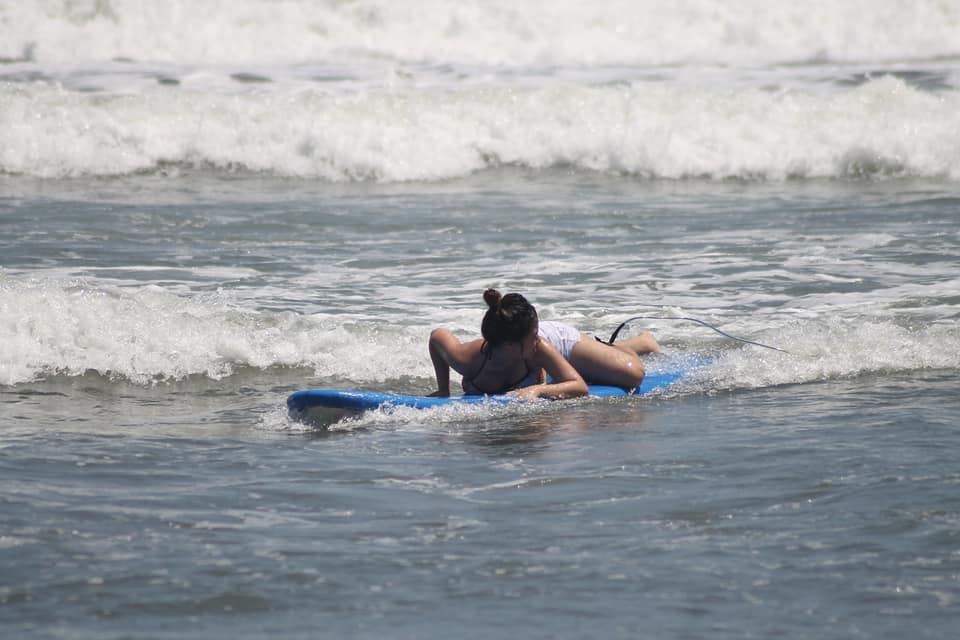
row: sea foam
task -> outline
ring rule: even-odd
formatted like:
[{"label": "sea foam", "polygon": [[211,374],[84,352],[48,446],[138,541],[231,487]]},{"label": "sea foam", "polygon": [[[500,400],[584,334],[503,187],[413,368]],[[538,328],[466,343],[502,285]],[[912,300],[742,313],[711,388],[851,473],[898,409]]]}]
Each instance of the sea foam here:
[{"label": "sea foam", "polygon": [[[421,324],[404,324],[387,316],[374,323],[347,315],[256,310],[222,293],[180,294],[152,285],[125,287],[74,279],[0,278],[0,332],[5,336],[0,368],[0,385],[14,385],[58,375],[76,376],[91,373],[145,385],[181,380],[194,376],[221,379],[243,370],[308,369],[328,384],[359,386],[401,380],[414,381],[424,393],[432,386],[433,372],[426,349],[426,337],[434,326],[447,324],[447,315],[420,318]],[[960,332],[954,324],[913,322],[909,327],[896,318],[881,319],[828,310],[805,319],[781,323],[769,322],[766,330],[750,337],[787,349],[787,354],[725,340],[708,329],[692,325],[661,324],[658,334],[672,352],[715,355],[715,363],[698,373],[699,389],[748,388],[826,380],[875,373],[960,369]],[[736,321],[724,324],[725,329],[742,334],[747,327]]]},{"label": "sea foam", "polygon": [[239,170],[333,181],[375,180],[384,182],[451,179],[501,165],[535,168],[568,167],[656,178],[747,178],[751,179],[832,178],[893,175],[960,179],[960,91],[927,92],[887,75],[838,92],[687,87],[666,84],[564,85],[533,88],[494,86],[457,90],[433,88],[337,95],[317,91],[252,91],[239,95],[160,88],[130,95],[85,94],[42,84],[0,84],[0,125],[5,135],[0,160],[1,172],[53,178],[120,175],[182,167]]},{"label": "sea foam", "polygon": [[[245,368],[265,370],[274,367],[312,368],[326,376],[363,381],[381,381],[396,370],[405,369],[398,375],[429,374],[429,363],[420,351],[425,340],[419,334],[379,327],[371,329],[340,317],[336,322],[322,315],[259,311],[236,304],[225,294],[180,295],[155,286],[121,287],[78,280],[5,278],[0,281],[0,332],[5,336],[0,364],[0,385],[11,385],[58,375],[74,376],[94,373],[143,385],[201,376],[219,380]],[[397,346],[408,345],[386,365],[388,354],[398,352]]]},{"label": "sea foam", "polygon": [[806,2],[747,0],[734,3],[698,0],[675,3],[617,0],[584,3],[578,0],[537,1],[518,3],[507,0],[416,1],[362,0],[354,2],[294,0],[279,3],[262,0],[211,0],[199,3],[180,0],[148,4],[135,0],[72,0],[63,2],[8,3],[0,7],[0,60],[72,65],[111,60],[163,62],[181,64],[305,64],[335,58],[346,61],[361,56],[393,61],[444,64],[522,67],[698,64],[753,65],[834,61],[874,61],[940,59],[960,55],[960,10],[955,3],[926,0],[904,2],[897,0],[813,0]]}]

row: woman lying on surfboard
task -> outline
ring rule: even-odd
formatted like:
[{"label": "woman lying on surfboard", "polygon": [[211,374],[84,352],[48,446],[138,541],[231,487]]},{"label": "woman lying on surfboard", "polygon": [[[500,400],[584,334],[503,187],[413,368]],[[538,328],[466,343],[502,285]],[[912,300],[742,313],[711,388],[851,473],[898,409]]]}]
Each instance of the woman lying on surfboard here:
[{"label": "woman lying on surfboard", "polygon": [[[526,399],[543,398],[559,399],[583,396],[588,393],[587,382],[635,389],[643,379],[644,369],[639,355],[661,350],[649,332],[610,345],[597,341],[567,324],[539,320],[535,309],[521,294],[511,293],[503,296],[494,288],[483,292],[488,308],[481,325],[483,338],[463,343],[447,329],[439,328],[430,333],[429,350],[435,370],[438,389],[431,396],[450,396],[450,368],[463,375],[462,387],[466,395],[499,394],[505,393]],[[545,373],[550,375],[551,383],[546,385]]]}]

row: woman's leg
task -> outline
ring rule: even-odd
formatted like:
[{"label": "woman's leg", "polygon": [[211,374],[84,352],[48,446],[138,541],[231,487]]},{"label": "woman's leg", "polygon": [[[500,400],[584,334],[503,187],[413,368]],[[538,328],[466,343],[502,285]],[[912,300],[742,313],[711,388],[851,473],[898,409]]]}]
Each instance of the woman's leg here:
[{"label": "woman's leg", "polygon": [[638,354],[659,351],[659,347],[651,334],[646,332],[635,337],[619,341],[612,345],[600,342],[584,334],[581,341],[573,347],[569,361],[588,383],[610,385],[633,389],[642,382],[645,370]]},{"label": "woman's leg", "polygon": [[638,355],[642,355],[655,352],[661,352],[660,346],[655,339],[652,333],[645,331],[633,337],[623,340],[617,340],[613,345],[618,348],[626,348]]}]

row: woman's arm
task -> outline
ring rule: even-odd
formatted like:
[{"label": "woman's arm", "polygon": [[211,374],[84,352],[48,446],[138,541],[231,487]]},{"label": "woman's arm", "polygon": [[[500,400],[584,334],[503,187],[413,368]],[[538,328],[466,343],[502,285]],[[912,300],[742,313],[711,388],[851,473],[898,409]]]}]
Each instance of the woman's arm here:
[{"label": "woman's arm", "polygon": [[535,366],[545,369],[553,380],[551,384],[535,385],[516,390],[510,393],[524,399],[530,399],[542,397],[552,399],[567,399],[585,396],[588,392],[587,384],[573,366],[545,339],[539,337],[536,354],[533,359]]},{"label": "woman's arm", "polygon": [[431,333],[429,340],[429,353],[434,367],[437,386],[437,391],[432,394],[433,396],[446,397],[450,396],[450,368],[449,361],[446,354],[451,340],[457,340],[447,329],[434,329]]},{"label": "woman's arm", "polygon": [[432,331],[429,340],[429,353],[434,367],[437,384],[437,391],[432,394],[433,396],[446,397],[450,396],[450,370],[452,368],[462,375],[469,365],[473,352],[478,348],[473,342],[463,343],[447,329],[439,328]]}]

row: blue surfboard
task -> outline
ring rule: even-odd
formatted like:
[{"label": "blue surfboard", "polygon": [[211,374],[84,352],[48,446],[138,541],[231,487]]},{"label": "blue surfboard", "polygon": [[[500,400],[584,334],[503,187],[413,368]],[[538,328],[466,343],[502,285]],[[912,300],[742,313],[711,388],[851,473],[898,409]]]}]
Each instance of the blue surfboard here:
[{"label": "blue surfboard", "polygon": [[[357,413],[372,410],[405,407],[417,409],[428,409],[455,404],[465,405],[495,402],[500,403],[517,402],[516,398],[506,395],[431,397],[360,390],[313,389],[294,392],[287,399],[287,407],[291,418],[299,420],[315,409],[338,411],[342,414]],[[686,377],[693,371],[709,363],[708,359],[696,358],[684,361],[664,371],[648,373],[638,387],[630,390],[614,386],[598,385],[588,385],[589,396],[599,398],[619,397],[646,393],[669,386]]]}]

